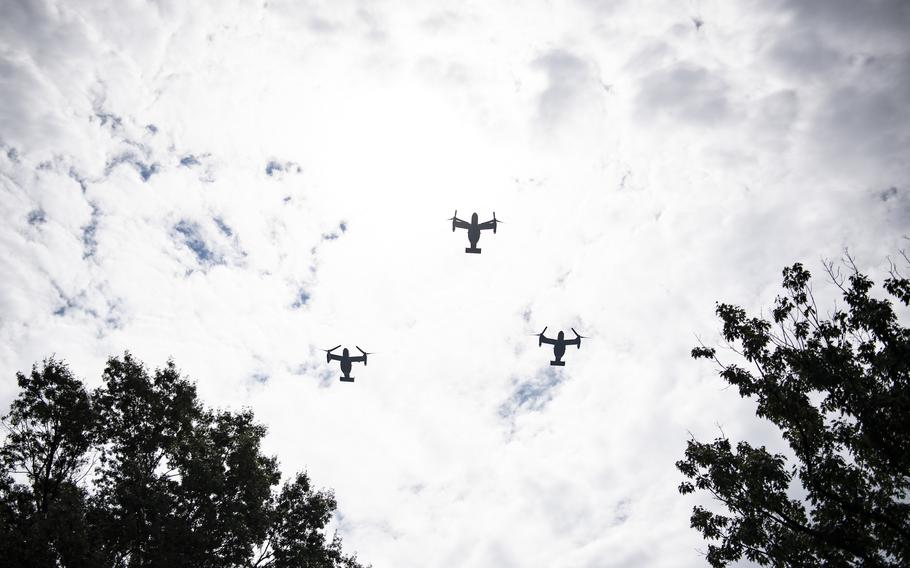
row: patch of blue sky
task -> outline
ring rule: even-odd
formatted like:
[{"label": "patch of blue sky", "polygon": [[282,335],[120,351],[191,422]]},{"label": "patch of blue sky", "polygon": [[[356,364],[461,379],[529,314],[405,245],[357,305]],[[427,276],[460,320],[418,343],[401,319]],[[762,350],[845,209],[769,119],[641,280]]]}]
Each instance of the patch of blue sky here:
[{"label": "patch of blue sky", "polygon": [[195,155],[189,154],[182,157],[179,162],[180,166],[187,167],[191,167],[196,165],[200,165],[201,163]]},{"label": "patch of blue sky", "polygon": [[508,418],[523,411],[540,411],[552,400],[554,389],[565,380],[563,373],[551,367],[547,367],[536,374],[532,379],[518,383],[507,401],[500,405],[499,415],[504,418]]},{"label": "patch of blue sky", "polygon": [[159,164],[156,163],[149,166],[144,165],[146,164],[137,163],[136,165],[143,181],[147,181],[151,176],[159,171]]},{"label": "patch of blue sky", "polygon": [[880,200],[884,202],[894,198],[898,195],[898,187],[892,186],[882,191],[879,194]]},{"label": "patch of blue sky", "polygon": [[273,176],[277,173],[286,172],[299,173],[303,170],[297,163],[290,161],[284,162],[280,162],[276,160],[269,160],[266,165],[265,172],[268,176]]},{"label": "patch of blue sky", "polygon": [[39,225],[46,223],[46,214],[44,210],[39,208],[29,212],[27,216],[27,220],[29,224],[34,226]]},{"label": "patch of blue sky", "polygon": [[200,264],[207,265],[223,264],[223,257],[212,250],[204,240],[200,227],[197,223],[186,220],[182,220],[174,226],[174,230],[183,237],[183,242],[195,255],[197,260]]},{"label": "patch of blue sky", "polygon": [[218,217],[214,217],[213,220],[216,225],[223,235],[230,237],[234,235],[233,231],[230,226],[225,223],[222,218]]},{"label": "patch of blue sky", "polygon": [[107,165],[105,169],[105,174],[109,174],[115,167],[121,164],[128,164],[133,166],[139,174],[143,182],[147,182],[150,178],[160,170],[160,166],[157,162],[149,164],[142,161],[134,154],[130,152],[126,152],[113,158]]},{"label": "patch of blue sky", "polygon": [[301,288],[298,292],[297,297],[292,305],[293,308],[300,308],[304,306],[308,303],[311,298],[311,296],[305,288]]},{"label": "patch of blue sky", "polygon": [[283,166],[279,163],[275,161],[269,161],[266,166],[265,171],[266,175],[272,176],[276,172],[283,171]]},{"label": "patch of blue sky", "polygon": [[96,251],[98,244],[96,234],[99,222],[100,214],[100,209],[94,203],[90,203],[92,210],[90,222],[82,227],[82,234],[81,238],[83,245],[83,259],[93,257]]},{"label": "patch of blue sky", "polygon": [[111,128],[116,129],[122,126],[122,118],[112,113],[101,110],[98,111],[97,110],[94,116],[101,120],[101,125],[105,126],[110,122]]},{"label": "patch of blue sky", "polygon": [[53,284],[57,291],[61,304],[51,313],[59,317],[65,317],[74,312],[92,319],[99,325],[98,333],[103,334],[105,330],[120,329],[124,325],[120,313],[121,303],[118,299],[112,300],[108,298],[103,299],[105,304],[101,312],[90,304],[87,297],[88,291],[84,290],[73,296],[68,296],[57,284]]},{"label": "patch of blue sky", "polygon": [[74,298],[68,295],[53,281],[52,284],[56,290],[59,297],[62,303],[58,308],[53,311],[54,315],[62,317],[66,315],[71,309],[82,309],[94,317],[97,314],[92,310],[83,308],[77,300],[77,298]]},{"label": "patch of blue sky", "polygon": [[[322,240],[334,240],[339,239],[341,235],[337,232],[332,232],[328,233],[324,233],[322,236]],[[347,232],[347,226],[346,222],[341,221],[338,228],[341,234]]]},{"label": "patch of blue sky", "polygon": [[88,180],[83,176],[74,168],[70,167],[68,174],[69,177],[78,183],[83,193],[85,193],[87,189]]}]

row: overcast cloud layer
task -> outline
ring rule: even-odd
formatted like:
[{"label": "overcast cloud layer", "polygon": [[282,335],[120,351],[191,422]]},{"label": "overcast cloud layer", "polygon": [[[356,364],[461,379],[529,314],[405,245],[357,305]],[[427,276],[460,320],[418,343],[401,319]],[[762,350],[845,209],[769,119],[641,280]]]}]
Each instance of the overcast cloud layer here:
[{"label": "overcast cloud layer", "polygon": [[[575,2],[71,2],[0,0],[0,407],[16,396],[14,373],[54,353],[94,386],[108,357],[128,350],[153,367],[173,357],[211,406],[251,408],[270,429],[266,450],[278,454],[285,474],[306,468],[317,483],[335,488],[341,509],[336,524],[348,548],[376,567],[702,566],[701,541],[687,521],[696,498],[678,496],[675,466],[688,436],[750,438],[780,448],[780,442],[708,365],[688,358],[696,339],[717,343],[714,301],[731,301],[755,311],[771,305],[783,266],[802,260],[819,276],[821,257],[839,258],[845,246],[878,281],[904,241],[910,219],[910,4],[902,0],[769,2],[580,0]],[[456,210],[505,220],[497,235],[483,234],[481,255],[464,255],[467,239],[444,220]],[[592,336],[557,369],[531,335],[546,326]],[[340,343],[379,352],[345,384],[320,350]]]}]

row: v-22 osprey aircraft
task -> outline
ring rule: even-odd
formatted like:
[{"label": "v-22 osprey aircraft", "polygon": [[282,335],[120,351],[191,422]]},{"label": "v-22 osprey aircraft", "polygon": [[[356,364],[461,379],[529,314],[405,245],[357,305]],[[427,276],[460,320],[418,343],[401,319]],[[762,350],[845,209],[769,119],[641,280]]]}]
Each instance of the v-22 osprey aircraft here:
[{"label": "v-22 osprey aircraft", "polygon": [[573,339],[565,339],[564,331],[560,331],[555,339],[546,337],[545,334],[547,327],[545,327],[541,333],[537,334],[539,341],[539,347],[544,344],[553,345],[554,356],[554,360],[549,362],[551,366],[565,366],[565,361],[561,360],[564,355],[566,350],[566,346],[575,345],[580,349],[581,343],[581,339],[586,337],[580,335],[572,328],[571,328],[576,337]]},{"label": "v-22 osprey aircraft", "polygon": [[367,363],[367,355],[371,354],[364,351],[358,346],[354,346],[361,352],[362,356],[350,356],[348,348],[344,348],[341,355],[331,353],[342,345],[339,345],[327,350],[322,350],[327,353],[327,363],[336,360],[340,361],[340,365],[343,375],[339,380],[343,382],[354,382],[355,378],[349,375],[352,369],[352,364],[356,362],[362,362],[365,366]]},{"label": "v-22 osprey aircraft", "polygon": [[502,222],[497,219],[494,211],[492,220],[486,222],[480,223],[476,212],[472,214],[471,221],[467,222],[458,218],[456,209],[455,214],[451,219],[453,232],[458,228],[467,229],[470,247],[465,249],[465,253],[470,253],[481,254],[481,249],[476,247],[481,235],[481,231],[492,229],[495,235],[497,227],[497,224]]}]

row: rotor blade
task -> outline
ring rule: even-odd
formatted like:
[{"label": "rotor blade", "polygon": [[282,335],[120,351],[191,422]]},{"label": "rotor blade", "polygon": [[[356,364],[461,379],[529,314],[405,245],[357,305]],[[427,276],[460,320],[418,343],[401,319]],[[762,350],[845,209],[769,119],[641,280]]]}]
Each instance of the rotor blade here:
[{"label": "rotor blade", "polygon": [[355,346],[362,354],[367,355],[371,354],[375,354],[377,352],[366,352],[358,346],[355,345]]},{"label": "rotor blade", "polygon": [[330,349],[320,349],[326,352],[330,352],[333,351],[338,348],[342,346],[340,344]]},{"label": "rotor blade", "polygon": [[579,334],[578,333],[574,328],[570,328],[577,337],[582,338],[587,338],[587,336],[583,336]]}]

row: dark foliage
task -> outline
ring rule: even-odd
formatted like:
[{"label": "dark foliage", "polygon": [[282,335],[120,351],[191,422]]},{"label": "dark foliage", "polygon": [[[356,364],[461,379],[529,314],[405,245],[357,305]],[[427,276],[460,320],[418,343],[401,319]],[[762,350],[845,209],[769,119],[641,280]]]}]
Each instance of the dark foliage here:
[{"label": "dark foliage", "polygon": [[3,423],[8,433],[0,449],[0,559],[9,567],[283,567],[296,566],[360,568],[355,558],[342,555],[340,538],[327,539],[325,529],[337,505],[331,492],[311,490],[307,474],[300,474],[278,491],[280,476],[276,459],[260,453],[260,444],[267,431],[248,410],[236,413],[207,411],[198,400],[194,384],[182,378],[172,362],[151,374],[129,354],[108,360],[101,387],[90,394],[63,363],[50,359],[27,375],[18,375],[20,391]]},{"label": "dark foliage", "polygon": [[[94,441],[95,419],[88,394],[80,382],[73,378],[66,366],[50,359],[40,371],[35,367],[29,375],[17,374],[20,391],[3,422],[8,435],[0,450],[0,558],[6,558],[10,566],[55,566],[58,561],[69,566],[92,566],[93,553],[89,536],[86,532],[86,492],[80,484],[84,477],[88,452]],[[12,474],[25,479],[27,483],[15,483]]]},{"label": "dark foliage", "polygon": [[[719,362],[714,348],[696,347],[692,357],[714,359],[720,366],[720,377],[738,389],[741,396],[757,399],[757,415],[776,424],[792,451],[795,461],[741,441],[734,449],[725,437],[706,444],[690,439],[684,458],[675,465],[689,479],[678,487],[682,494],[706,490],[727,509],[722,514],[695,506],[690,522],[709,542],[707,558],[712,566],[723,567],[744,557],[761,565],[790,566],[910,566],[910,330],[901,326],[890,300],[872,297],[873,283],[849,261],[846,279],[831,264],[825,265],[832,282],[839,288],[847,309],[837,308],[826,318],[820,313],[811,289],[809,273],[799,263],[782,271],[785,294],[776,299],[771,321],[747,316],[743,308],[719,303],[716,312],[722,321],[724,339],[751,365],[751,369]],[[883,288],[906,307],[910,301],[910,282],[893,269]]]}]

